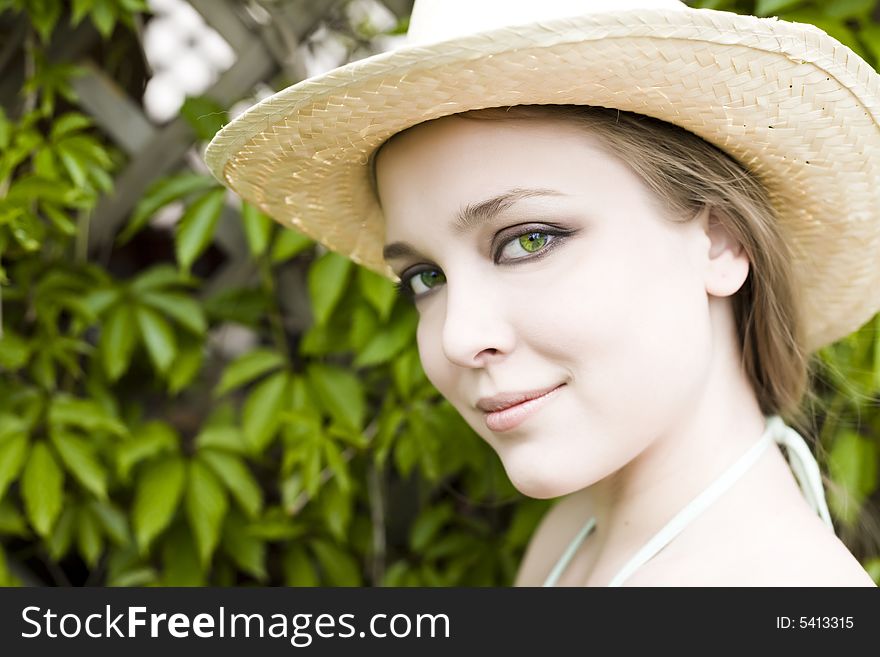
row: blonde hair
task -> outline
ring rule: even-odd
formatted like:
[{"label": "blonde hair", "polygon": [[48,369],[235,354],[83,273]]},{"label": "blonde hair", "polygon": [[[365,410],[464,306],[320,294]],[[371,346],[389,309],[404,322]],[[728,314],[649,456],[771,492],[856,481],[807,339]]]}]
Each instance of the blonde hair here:
[{"label": "blonde hair", "polygon": [[802,431],[807,419],[801,404],[808,396],[811,363],[804,346],[798,299],[790,265],[791,254],[780,232],[772,204],[764,187],[757,178],[731,156],[687,130],[660,120],[634,113],[600,107],[571,105],[521,105],[473,110],[456,115],[463,118],[484,120],[538,118],[573,121],[582,126],[608,151],[626,163],[652,190],[672,221],[690,221],[706,207],[711,208],[722,223],[743,246],[751,265],[747,279],[732,300],[742,356],[742,366],[753,387],[762,412],[766,415],[779,414]]}]

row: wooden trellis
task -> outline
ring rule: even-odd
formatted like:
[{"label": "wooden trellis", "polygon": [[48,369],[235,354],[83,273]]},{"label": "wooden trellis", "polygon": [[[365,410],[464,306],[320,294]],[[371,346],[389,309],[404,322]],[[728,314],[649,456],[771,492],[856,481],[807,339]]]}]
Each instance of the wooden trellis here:
[{"label": "wooden trellis", "polygon": [[[50,60],[70,62],[85,67],[87,74],[73,79],[80,106],[130,159],[116,177],[114,193],[100,199],[89,222],[88,252],[100,261],[106,261],[116,236],[137,202],[154,181],[188,164],[187,159],[201,156],[193,150],[197,139],[186,120],[179,116],[165,125],[157,126],[146,117],[143,110],[100,66],[85,55],[100,37],[88,21],[83,21],[74,29],[62,20],[57,29],[60,33],[49,53]],[[305,67],[296,55],[298,45],[321,23],[343,8],[347,0],[286,0],[282,2],[259,2],[255,0],[187,0],[209,26],[218,32],[236,53],[236,61],[204,94],[226,107],[250,94],[257,84],[280,76],[291,83],[305,78]],[[238,214],[234,209],[226,207],[218,225],[215,240],[226,256],[224,264],[202,287],[204,297],[245,281],[253,272]],[[15,57],[22,52],[27,25],[10,26],[8,39],[0,48],[0,98],[14,106],[16,92],[21,86],[23,73]],[[398,17],[409,15],[413,0],[386,0],[385,5]],[[247,9],[253,5],[271,18],[263,24],[258,23]]]}]

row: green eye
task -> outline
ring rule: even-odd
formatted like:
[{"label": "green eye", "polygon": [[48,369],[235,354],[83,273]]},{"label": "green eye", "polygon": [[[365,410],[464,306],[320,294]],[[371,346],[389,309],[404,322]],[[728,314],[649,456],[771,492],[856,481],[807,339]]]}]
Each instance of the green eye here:
[{"label": "green eye", "polygon": [[425,270],[416,275],[415,279],[424,286],[429,289],[439,283],[445,282],[445,275],[437,270]]},{"label": "green eye", "polygon": [[412,301],[419,297],[434,286],[445,282],[445,275],[437,269],[427,269],[405,277],[395,284],[397,291],[405,297]]},{"label": "green eye", "polygon": [[528,252],[532,253],[542,248],[547,243],[547,234],[538,232],[533,232],[520,236],[518,240],[521,247]]},{"label": "green eye", "polygon": [[[555,243],[565,239],[572,232],[559,229],[548,231],[530,231],[509,239],[501,249],[495,253],[493,259],[496,264],[518,261],[529,261],[540,258],[554,247]],[[446,283],[446,276],[438,269],[427,268],[404,276],[395,285],[398,292],[406,298],[413,301],[421,297],[435,287]],[[522,257],[523,250],[528,254],[540,253],[533,257]],[[545,249],[549,243],[554,245]]]},{"label": "green eye", "polygon": [[523,252],[530,254],[546,250],[546,246],[551,242],[551,233],[539,231],[530,231],[512,239],[505,244],[496,257],[497,263],[502,257],[508,261],[524,259]]}]

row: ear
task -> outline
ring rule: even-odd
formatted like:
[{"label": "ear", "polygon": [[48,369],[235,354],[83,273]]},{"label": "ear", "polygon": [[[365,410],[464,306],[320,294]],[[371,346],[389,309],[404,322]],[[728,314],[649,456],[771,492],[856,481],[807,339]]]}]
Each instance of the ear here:
[{"label": "ear", "polygon": [[724,217],[715,210],[711,209],[700,218],[706,235],[709,239],[709,247],[707,255],[705,275],[706,291],[710,294],[719,297],[731,296],[741,288],[748,275],[750,264],[747,254],[741,243],[725,225]]}]

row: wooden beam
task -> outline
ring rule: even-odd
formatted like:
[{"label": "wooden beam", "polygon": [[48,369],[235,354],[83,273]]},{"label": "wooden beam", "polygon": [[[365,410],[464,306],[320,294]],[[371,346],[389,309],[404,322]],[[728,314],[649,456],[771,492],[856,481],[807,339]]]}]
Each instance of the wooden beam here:
[{"label": "wooden beam", "polygon": [[97,66],[92,61],[84,61],[79,64],[88,70],[87,74],[73,79],[72,84],[79,97],[79,105],[86,110],[101,128],[130,155],[138,154],[155,137],[156,129],[144,115],[139,106],[131,100],[123,90]]},{"label": "wooden beam", "polygon": [[[96,207],[89,235],[89,251],[100,250],[106,254],[112,246],[113,239],[134,206],[154,180],[170,172],[178,165],[195,140],[193,131],[183,118],[178,117],[158,131],[142,151],[131,160],[116,180],[114,193],[101,199]],[[253,40],[244,52],[239,53],[237,61],[206,94],[226,107],[248,93],[256,83],[268,77],[275,68],[274,60],[260,40]]]}]

